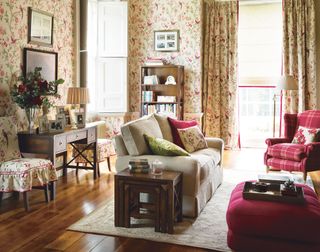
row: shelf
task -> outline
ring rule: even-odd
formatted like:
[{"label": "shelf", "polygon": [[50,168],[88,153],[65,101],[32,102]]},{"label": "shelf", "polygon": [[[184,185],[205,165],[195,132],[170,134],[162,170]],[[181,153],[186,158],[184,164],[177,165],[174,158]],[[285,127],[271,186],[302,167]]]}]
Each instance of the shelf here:
[{"label": "shelf", "polygon": [[174,86],[174,87],[178,85],[172,84],[141,84],[142,88],[144,86],[148,87],[153,86],[161,86],[170,87]]},{"label": "shelf", "polygon": [[166,65],[150,65],[152,66],[144,65],[140,67],[143,68],[178,68],[176,67],[180,68],[184,68],[183,67],[182,65],[174,65],[168,64]]}]

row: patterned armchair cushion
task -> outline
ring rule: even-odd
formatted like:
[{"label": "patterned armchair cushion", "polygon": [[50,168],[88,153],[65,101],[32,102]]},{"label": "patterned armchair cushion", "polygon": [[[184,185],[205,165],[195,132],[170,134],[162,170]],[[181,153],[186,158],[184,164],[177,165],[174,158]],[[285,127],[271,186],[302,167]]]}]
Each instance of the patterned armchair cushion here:
[{"label": "patterned armchair cushion", "polygon": [[21,156],[19,148],[17,133],[17,128],[14,119],[14,117],[0,117],[0,162],[8,161],[13,159],[20,158]]},{"label": "patterned armchair cushion", "polygon": [[207,143],[199,127],[198,126],[195,126],[191,127],[183,129],[178,129],[178,131],[181,141],[188,152],[191,153],[195,151],[203,149],[208,148]]},{"label": "patterned armchair cushion", "polygon": [[57,180],[57,175],[56,170],[53,166],[50,160],[41,159],[35,158],[20,158],[0,163],[0,191],[3,192],[17,191],[22,192],[31,190],[33,186],[42,186],[49,183],[51,181]]},{"label": "patterned armchair cushion", "polygon": [[319,136],[320,128],[307,128],[300,126],[299,127],[292,141],[292,143],[301,144],[309,144],[318,140]]},{"label": "patterned armchair cushion", "polygon": [[[112,140],[108,139],[98,139],[97,142],[97,162],[102,162],[106,160],[106,158],[112,156],[116,154]],[[84,151],[83,155],[86,156],[91,162],[93,159],[93,150],[91,149],[87,149],[89,150]],[[80,154],[75,160],[76,163],[86,163],[87,161],[88,160],[84,159]],[[86,145],[82,144],[77,144],[77,149],[78,147],[80,151],[84,149]],[[73,156],[76,156],[78,153],[74,148],[73,151]]]},{"label": "patterned armchair cushion", "polygon": [[305,146],[301,144],[283,143],[281,144],[276,144],[272,146],[268,147],[268,149],[267,154],[272,157],[286,160],[299,161],[306,157],[306,150]]}]

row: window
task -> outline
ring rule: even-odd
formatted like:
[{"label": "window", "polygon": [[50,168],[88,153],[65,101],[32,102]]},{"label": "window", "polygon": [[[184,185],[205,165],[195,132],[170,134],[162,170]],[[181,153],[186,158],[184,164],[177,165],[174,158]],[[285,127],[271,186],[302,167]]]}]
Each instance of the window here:
[{"label": "window", "polygon": [[127,2],[101,1],[96,1],[90,0],[88,7],[88,84],[90,88],[91,103],[88,107],[89,111],[102,112],[127,112],[127,21]]},{"label": "window", "polygon": [[[265,139],[273,136],[274,101],[275,87],[277,79],[281,76],[282,54],[282,6],[281,1],[270,0],[268,1],[241,1],[239,8],[239,31],[238,35],[239,47],[239,81],[240,129],[241,143],[242,147],[265,147]],[[276,118],[279,119],[279,101],[276,99]],[[276,122],[276,130],[279,126],[278,119]]]}]

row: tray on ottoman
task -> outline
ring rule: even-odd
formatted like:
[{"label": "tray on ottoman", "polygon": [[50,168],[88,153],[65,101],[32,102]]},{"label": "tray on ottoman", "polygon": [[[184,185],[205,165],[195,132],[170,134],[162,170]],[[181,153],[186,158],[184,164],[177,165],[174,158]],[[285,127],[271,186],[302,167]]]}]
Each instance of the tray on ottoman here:
[{"label": "tray on ottoman", "polygon": [[268,186],[268,190],[264,192],[261,192],[254,190],[254,182],[246,181],[243,190],[243,198],[246,199],[256,200],[271,201],[287,203],[302,204],[306,203],[305,202],[304,192],[302,187],[297,186],[296,188],[297,192],[296,196],[290,195],[283,195],[281,192],[281,185],[283,184],[276,184],[270,183]]}]

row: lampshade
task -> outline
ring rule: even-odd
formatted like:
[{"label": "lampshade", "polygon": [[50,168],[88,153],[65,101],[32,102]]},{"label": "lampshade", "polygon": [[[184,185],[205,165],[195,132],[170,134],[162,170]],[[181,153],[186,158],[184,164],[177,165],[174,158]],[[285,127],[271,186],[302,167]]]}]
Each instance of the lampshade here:
[{"label": "lampshade", "polygon": [[298,90],[298,84],[297,80],[293,78],[294,77],[289,75],[287,76],[281,76],[278,82],[277,89],[280,90]]},{"label": "lampshade", "polygon": [[68,90],[67,100],[67,104],[86,104],[90,102],[89,99],[89,92],[88,88],[78,87],[70,87]]}]

